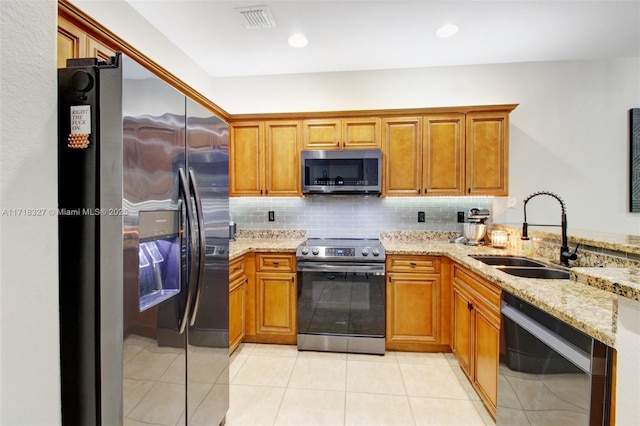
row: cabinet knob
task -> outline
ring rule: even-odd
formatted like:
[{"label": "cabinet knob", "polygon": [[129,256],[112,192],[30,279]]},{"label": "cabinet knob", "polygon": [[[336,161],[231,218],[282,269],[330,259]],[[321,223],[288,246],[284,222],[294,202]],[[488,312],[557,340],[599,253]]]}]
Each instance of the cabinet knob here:
[{"label": "cabinet knob", "polygon": [[468,192],[470,195],[471,191],[471,188],[468,188]]},{"label": "cabinet knob", "polygon": [[471,311],[473,308],[473,304],[470,302],[468,302],[467,305],[469,311]]}]

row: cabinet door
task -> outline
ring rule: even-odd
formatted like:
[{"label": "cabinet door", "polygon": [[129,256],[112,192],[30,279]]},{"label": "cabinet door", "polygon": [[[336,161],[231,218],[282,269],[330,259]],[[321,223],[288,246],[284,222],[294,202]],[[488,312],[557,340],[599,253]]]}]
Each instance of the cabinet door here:
[{"label": "cabinet door", "polygon": [[342,134],[341,147],[345,149],[377,149],[381,148],[380,131],[380,118],[363,118],[361,119],[348,119],[342,120]]},{"label": "cabinet door", "polygon": [[467,376],[471,376],[471,359],[472,353],[471,348],[473,343],[471,333],[472,318],[471,309],[471,302],[469,296],[462,292],[459,287],[454,284],[453,291],[453,323],[452,350],[458,361],[460,366]]},{"label": "cabinet door", "polygon": [[437,333],[439,320],[438,297],[440,286],[440,276],[436,275],[401,274],[388,274],[387,297],[387,342],[418,342],[437,343],[438,339]]},{"label": "cabinet door", "polygon": [[311,150],[316,149],[340,149],[341,135],[341,121],[337,119],[312,119],[303,121],[303,148]]},{"label": "cabinet door", "polygon": [[477,303],[474,307],[475,323],[475,366],[474,383],[481,393],[484,394],[484,400],[495,419],[496,412],[499,358],[499,341],[500,337],[499,320],[487,310],[482,309]]},{"label": "cabinet door", "polygon": [[242,341],[245,335],[245,288],[246,278],[242,277],[243,278],[230,285],[229,300],[229,351],[232,352]]},{"label": "cabinet door", "polygon": [[479,113],[468,113],[466,117],[466,189],[468,195],[489,195],[504,196],[508,194],[508,113],[495,112],[487,113],[477,112]]},{"label": "cabinet door", "polygon": [[229,172],[230,177],[229,196],[259,196],[263,194],[263,186],[262,182],[263,170],[261,148],[264,136],[264,127],[262,122],[249,122],[245,123],[235,123],[230,125],[230,149]]},{"label": "cabinet door", "polygon": [[422,138],[422,119],[418,117],[408,117],[404,118],[398,118],[382,119],[382,133],[384,177],[383,196],[400,196],[404,195],[413,196],[421,194],[421,170],[422,160],[421,156]]},{"label": "cabinet door", "polygon": [[266,166],[265,187],[266,195],[277,196],[300,196],[301,177],[300,158],[300,122],[296,121],[290,122],[275,122],[265,122],[265,129],[266,135],[265,152],[266,156],[265,160]]},{"label": "cabinet door", "polygon": [[440,196],[445,195],[464,195],[464,133],[465,127],[464,114],[450,114],[448,115],[427,116],[423,118],[424,122],[423,169],[423,194]]},{"label": "cabinet door", "polygon": [[60,17],[58,19],[57,44],[57,68],[66,68],[66,59],[77,58],[81,58],[86,53],[86,42],[87,38],[85,32],[64,19]]},{"label": "cabinet door", "polygon": [[280,334],[295,335],[296,331],[296,309],[295,274],[256,273],[257,285],[257,293],[258,316],[257,320],[258,334]]},{"label": "cabinet door", "polygon": [[87,37],[87,53],[88,57],[94,57],[100,60],[108,62],[112,56],[115,56],[115,51],[102,43],[96,40],[91,37]]}]

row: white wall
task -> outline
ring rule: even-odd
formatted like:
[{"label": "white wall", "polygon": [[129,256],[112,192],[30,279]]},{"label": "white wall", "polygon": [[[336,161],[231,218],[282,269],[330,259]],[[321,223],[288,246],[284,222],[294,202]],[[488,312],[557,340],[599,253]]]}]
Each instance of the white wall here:
[{"label": "white wall", "polygon": [[[57,206],[57,79],[55,54],[57,2],[53,0],[22,0],[18,1],[0,1],[1,36],[0,147],[0,299],[0,425],[60,425],[58,317],[57,219],[47,210]],[[11,217],[11,209],[45,209],[42,218],[21,214]]]}]

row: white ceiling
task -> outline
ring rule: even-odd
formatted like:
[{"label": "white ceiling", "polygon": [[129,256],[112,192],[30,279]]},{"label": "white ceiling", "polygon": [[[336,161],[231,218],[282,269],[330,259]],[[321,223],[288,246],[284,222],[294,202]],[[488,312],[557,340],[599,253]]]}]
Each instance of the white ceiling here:
[{"label": "white ceiling", "polygon": [[[640,55],[640,0],[618,1],[545,0],[529,1],[512,0],[492,1],[404,1],[400,0],[384,1],[295,1],[261,0],[250,1],[184,0],[127,0],[131,6],[213,77],[392,69],[457,65],[544,61],[596,59]],[[275,28],[252,30],[246,29],[236,7],[267,5],[277,24]],[[435,36],[436,29],[445,22],[453,22],[461,28],[457,36],[441,40]],[[295,48],[288,45],[287,39],[294,32],[303,32],[310,42],[305,48]]]}]

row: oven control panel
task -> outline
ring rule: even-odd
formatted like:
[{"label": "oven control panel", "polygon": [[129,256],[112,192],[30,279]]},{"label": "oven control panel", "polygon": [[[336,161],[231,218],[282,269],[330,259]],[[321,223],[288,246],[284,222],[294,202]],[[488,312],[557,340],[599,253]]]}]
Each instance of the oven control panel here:
[{"label": "oven control panel", "polygon": [[333,248],[326,248],[325,251],[325,255],[330,256],[348,256],[352,257],[355,256],[355,248],[340,248],[337,247]]},{"label": "oven control panel", "polygon": [[330,261],[369,262],[384,262],[385,258],[385,253],[384,249],[378,241],[346,239],[342,240],[337,239],[331,240],[320,240],[308,240],[305,244],[298,246],[296,253],[298,260],[319,261]]}]

